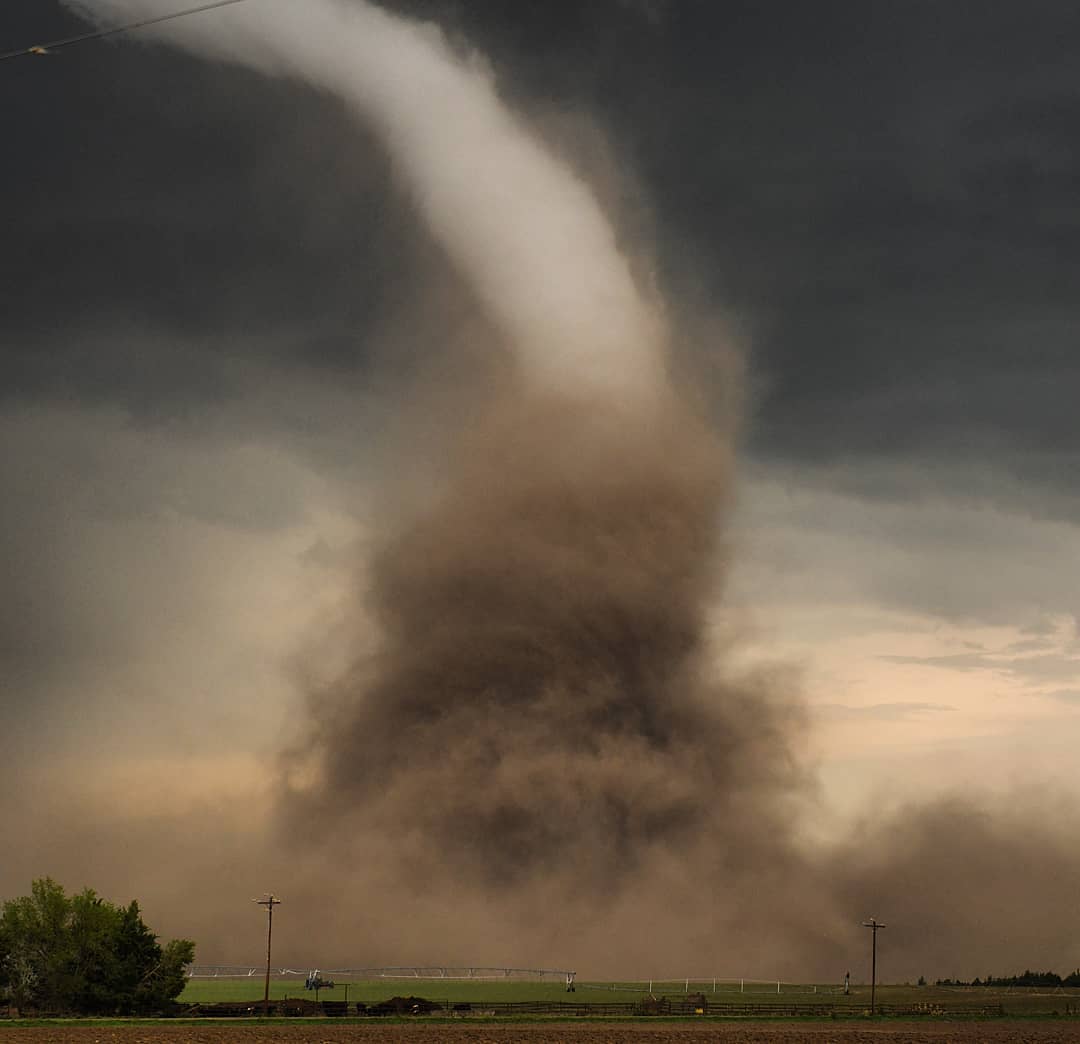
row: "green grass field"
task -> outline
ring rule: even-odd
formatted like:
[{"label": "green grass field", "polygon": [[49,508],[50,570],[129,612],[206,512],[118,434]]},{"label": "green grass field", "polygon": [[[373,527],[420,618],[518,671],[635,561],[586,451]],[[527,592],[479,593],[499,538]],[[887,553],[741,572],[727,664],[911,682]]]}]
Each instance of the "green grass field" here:
[{"label": "green grass field", "polygon": [[[464,980],[396,978],[350,982],[347,997],[351,1001],[378,1002],[393,996],[413,995],[441,1001],[555,1001],[568,999],[633,1001],[641,998],[641,992],[613,991],[579,986],[574,994],[567,994],[563,983],[556,981],[543,982],[519,980]],[[264,990],[264,979],[256,978],[190,980],[179,1000],[183,1002],[228,1001],[262,999]],[[301,997],[314,1000],[314,992],[304,990],[303,978],[283,980],[271,978],[270,998]],[[320,1000],[345,1000],[344,980],[332,990],[320,990]]]},{"label": "green grass field", "polygon": [[[378,1002],[393,996],[414,995],[437,1001],[466,1002],[558,1001],[631,1002],[643,999],[643,984],[603,984],[579,982],[574,994],[567,994],[563,982],[554,981],[386,978],[349,983],[348,1001]],[[951,988],[878,985],[876,1000],[881,1005],[929,1005],[947,1009],[1000,1004],[1009,1015],[1048,1014],[1080,1009],[1080,990]],[[711,1003],[800,1004],[834,1004],[856,1010],[870,1007],[870,986],[853,986],[847,996],[834,984],[815,986],[783,984],[778,994],[775,984],[749,983],[741,992],[738,983],[717,983],[715,992],[710,982],[689,984],[690,992],[703,992]],[[257,976],[245,978],[190,979],[180,999],[188,1003],[222,1001],[255,1001],[263,997],[264,980]],[[270,979],[270,998],[301,997],[314,1000],[314,993],[305,991],[302,978]],[[676,997],[687,988],[683,981],[653,982],[653,995]],[[335,989],[319,991],[322,1000],[345,1000],[346,993],[343,981]]]}]

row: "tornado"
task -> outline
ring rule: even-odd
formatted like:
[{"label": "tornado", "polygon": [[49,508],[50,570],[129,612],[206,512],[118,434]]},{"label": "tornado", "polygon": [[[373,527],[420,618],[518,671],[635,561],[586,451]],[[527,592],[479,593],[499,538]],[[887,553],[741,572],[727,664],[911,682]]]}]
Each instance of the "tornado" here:
[{"label": "tornado", "polygon": [[[645,848],[688,831],[735,785],[747,788],[746,767],[756,761],[752,775],[784,775],[704,681],[705,612],[720,576],[720,519],[730,491],[730,450],[668,378],[669,337],[660,302],[635,282],[632,264],[595,195],[584,180],[501,102],[493,75],[480,56],[453,46],[436,26],[405,20],[370,4],[323,0],[302,4],[268,1],[169,23],[156,31],[174,45],[271,75],[291,77],[340,97],[380,138],[424,225],[475,294],[513,363],[513,373],[449,439],[453,445],[448,473],[425,508],[378,536],[366,600],[378,643],[323,694],[335,722],[314,740],[317,781],[300,798],[306,823],[342,810],[379,835],[427,838],[439,866],[455,864],[484,880],[513,882],[573,865],[576,876],[607,883],[632,874]],[[130,18],[163,13],[166,4],[112,1],[92,6],[95,17]],[[752,731],[770,734],[759,708]]]}]

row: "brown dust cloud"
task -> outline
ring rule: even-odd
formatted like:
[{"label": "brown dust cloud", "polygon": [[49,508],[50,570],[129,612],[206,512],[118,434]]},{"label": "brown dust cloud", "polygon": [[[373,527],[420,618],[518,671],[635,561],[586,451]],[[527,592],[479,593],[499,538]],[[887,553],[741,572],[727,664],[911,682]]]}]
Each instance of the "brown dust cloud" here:
[{"label": "brown dust cloud", "polygon": [[[357,584],[355,614],[366,634],[335,679],[314,687],[280,765],[267,767],[269,814],[207,804],[169,819],[88,822],[57,807],[33,843],[43,868],[82,866],[143,896],[169,932],[196,937],[201,961],[248,960],[259,951],[247,895],[271,886],[287,898],[274,927],[281,959],[325,966],[462,963],[576,968],[583,977],[713,975],[829,980],[860,973],[866,938],[858,922],[872,915],[888,923],[886,978],[1011,972],[1021,964],[1070,967],[1077,954],[1066,912],[1076,905],[1075,815],[1025,794],[999,808],[953,796],[864,823],[842,842],[811,841],[804,826],[819,814],[813,770],[803,759],[808,718],[784,671],[734,671],[715,623],[729,554],[723,526],[734,496],[733,418],[690,387],[684,344],[699,321],[647,284],[648,243],[630,242],[587,178],[502,103],[492,72],[456,40],[362,2],[263,2],[256,12],[238,4],[208,24],[195,18],[161,28],[160,40],[206,57],[309,83],[342,99],[361,125],[380,139],[417,216],[483,312],[491,374],[437,414],[438,474],[400,449],[395,486],[414,468],[423,481],[379,517]],[[86,12],[108,20],[160,12],[152,0],[109,0]]]}]

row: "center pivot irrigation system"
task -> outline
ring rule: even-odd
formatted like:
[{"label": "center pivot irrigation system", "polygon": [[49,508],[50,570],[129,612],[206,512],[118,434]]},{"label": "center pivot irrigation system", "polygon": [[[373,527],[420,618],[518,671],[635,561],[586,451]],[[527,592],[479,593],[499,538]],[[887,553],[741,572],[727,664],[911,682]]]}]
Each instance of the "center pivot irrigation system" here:
[{"label": "center pivot irrigation system", "polygon": [[[569,992],[575,992],[578,985],[594,990],[643,994],[712,993],[753,994],[814,994],[843,991],[841,985],[833,989],[778,980],[741,977],[671,977],[648,980],[598,980],[578,981],[576,971],[567,969],[440,965],[423,966],[343,967],[313,971],[289,967],[272,968],[273,978],[307,982],[315,975],[330,980],[348,979],[352,982],[384,980],[412,980],[428,982],[561,982]],[[259,978],[265,973],[265,966],[252,964],[240,965],[200,965],[190,965],[185,974],[192,980]]]},{"label": "center pivot irrigation system", "polygon": [[[577,973],[571,970],[467,966],[429,966],[425,967],[385,966],[383,967],[322,969],[319,974],[351,977],[364,980],[387,979],[455,980],[494,981],[520,979],[543,981],[548,980],[564,980],[572,982]],[[229,978],[253,978],[265,972],[263,967],[254,965],[191,965],[185,973],[189,979]],[[276,978],[305,978],[311,973],[307,970],[282,967],[273,970]]]}]

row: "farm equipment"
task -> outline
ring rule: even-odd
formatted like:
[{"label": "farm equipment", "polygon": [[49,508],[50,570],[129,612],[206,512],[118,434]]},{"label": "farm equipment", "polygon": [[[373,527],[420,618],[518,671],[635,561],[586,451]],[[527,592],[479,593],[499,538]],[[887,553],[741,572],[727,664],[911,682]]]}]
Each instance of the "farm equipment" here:
[{"label": "farm equipment", "polygon": [[319,991],[322,989],[332,989],[336,988],[333,980],[327,980],[322,978],[318,969],[310,972],[305,982],[305,990],[314,990],[317,1003],[319,998]]}]

